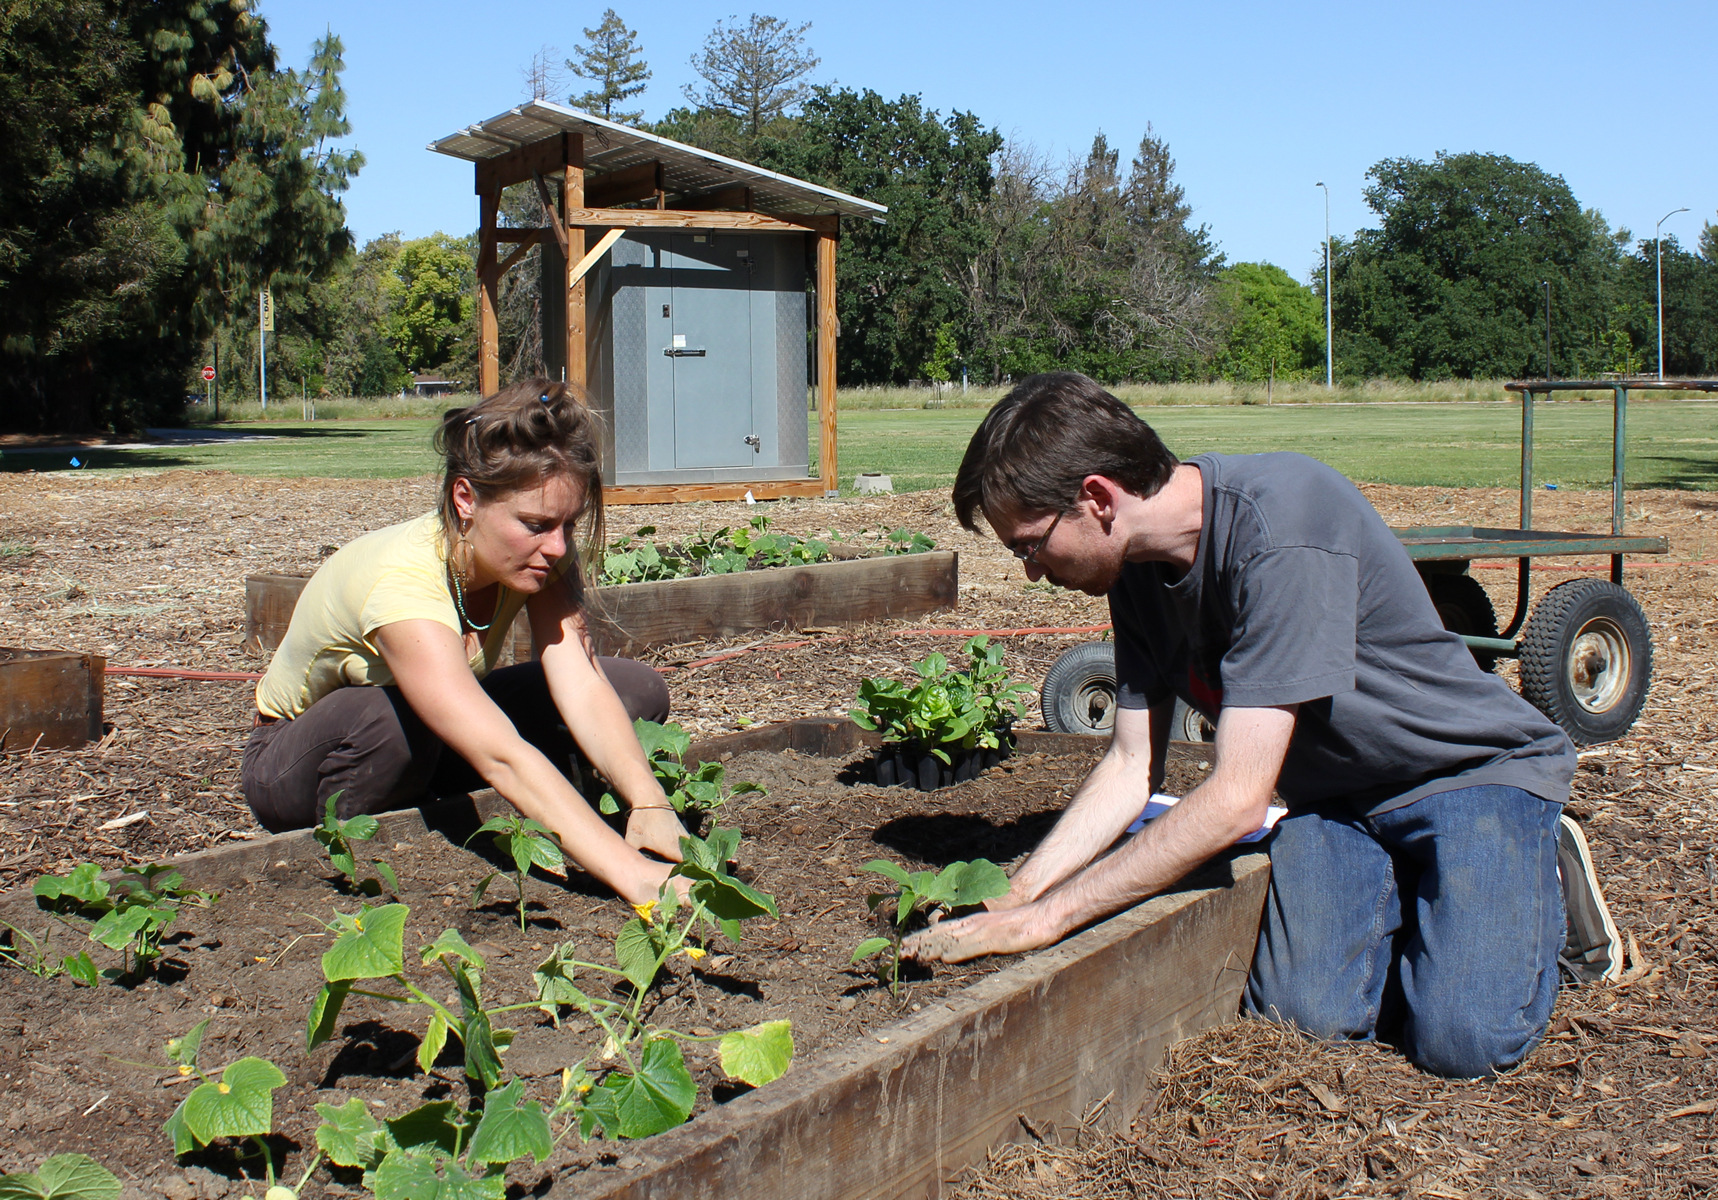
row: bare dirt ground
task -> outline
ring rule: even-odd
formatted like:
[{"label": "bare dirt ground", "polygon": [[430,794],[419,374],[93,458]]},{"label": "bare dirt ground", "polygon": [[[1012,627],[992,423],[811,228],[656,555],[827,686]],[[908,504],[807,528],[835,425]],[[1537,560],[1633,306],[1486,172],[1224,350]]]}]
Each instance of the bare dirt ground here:
[{"label": "bare dirt ground", "polygon": [[[1314,1046],[1268,1026],[1239,1021],[1182,1045],[1166,1068],[1162,1101],[1125,1135],[1039,1130],[1045,1142],[1004,1149],[960,1185],[967,1197],[1427,1195],[1446,1198],[1599,1195],[1691,1196],[1718,1190],[1717,1083],[1718,858],[1711,832],[1718,803],[1718,707],[1714,703],[1718,494],[1646,492],[1628,494],[1629,531],[1666,535],[1671,554],[1631,565],[1625,579],[1651,619],[1658,657],[1654,687],[1641,721],[1624,741],[1584,752],[1571,811],[1585,823],[1614,914],[1632,944],[1623,982],[1565,992],[1549,1037],[1521,1069],[1495,1082],[1455,1083],[1426,1078],[1372,1046]],[[434,502],[432,481],[265,480],[197,471],[127,478],[0,476],[0,646],[103,653],[112,665],[256,671],[264,662],[240,651],[246,573],[312,569],[327,547],[426,510]],[[908,622],[782,638],[768,635],[661,649],[679,720],[700,734],[790,717],[844,712],[861,677],[902,672],[930,650],[954,651],[960,640],[904,630],[1095,626],[1108,619],[1103,603],[1027,583],[1005,550],[959,530],[940,492],[876,499],[611,509],[610,535],[653,523],[665,536],[737,523],[766,510],[779,530],[807,535],[911,527],[962,553],[960,609]],[[0,758],[0,887],[88,859],[114,866],[261,836],[238,792],[239,757],[250,726],[250,685],[110,677],[104,741],[78,751],[18,751]],[[1365,493],[1393,524],[1515,525],[1513,491],[1365,486]],[[1606,531],[1609,495],[1559,491],[1535,496],[1538,528]],[[1032,634],[1007,640],[1009,666],[1035,686],[1055,656],[1091,634]],[[1503,616],[1514,607],[1512,570],[1477,570]],[[1577,574],[1541,560],[1535,593]]]}]

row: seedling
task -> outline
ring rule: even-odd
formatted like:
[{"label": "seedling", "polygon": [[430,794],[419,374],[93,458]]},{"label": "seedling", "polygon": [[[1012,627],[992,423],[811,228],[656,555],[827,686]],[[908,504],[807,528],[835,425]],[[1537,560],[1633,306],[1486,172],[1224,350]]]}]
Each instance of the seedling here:
[{"label": "seedling", "polygon": [[605,585],[732,573],[749,569],[796,565],[825,561],[831,557],[827,542],[768,532],[769,518],[760,515],[738,530],[726,527],[676,543],[661,544],[651,540],[657,531],[653,525],[639,528],[634,535],[617,539],[606,547],[600,581]]},{"label": "seedling", "polygon": [[250,1139],[263,1159],[269,1193],[266,1200],[283,1200],[297,1195],[321,1159],[316,1155],[294,1189],[283,1189],[286,1198],[277,1197],[276,1167],[265,1139],[272,1133],[272,1091],[286,1083],[286,1077],[273,1062],[249,1055],[228,1065],[217,1080],[209,1078],[200,1065],[201,1042],[209,1022],[206,1018],[182,1037],[168,1040],[163,1052],[183,1077],[195,1074],[202,1081],[180,1103],[162,1127],[173,1140],[176,1156],[183,1156],[223,1138]]},{"label": "seedling", "polygon": [[[0,944],[0,963],[20,968],[42,979],[49,979],[67,971],[67,958],[58,963],[51,961],[45,945],[46,933],[39,939],[8,922],[1,922],[7,931],[6,944]],[[0,1200],[4,1200],[5,1194],[0,1190]],[[95,966],[90,963],[92,973]]]},{"label": "seedling", "polygon": [[932,653],[915,665],[920,681],[911,687],[893,679],[863,679],[850,717],[863,729],[880,733],[885,742],[900,742],[921,748],[946,764],[952,763],[952,752],[999,748],[1015,720],[1024,717],[1029,686],[1012,682],[1002,664],[1003,650],[982,634],[969,639],[962,647],[970,662],[966,671],[953,670],[942,653]]},{"label": "seedling", "polygon": [[936,907],[951,910],[971,906],[1006,893],[1011,885],[1006,875],[993,863],[983,858],[949,864],[940,873],[928,870],[911,873],[886,860],[874,860],[863,867],[866,871],[882,875],[897,884],[895,890],[870,894],[866,900],[872,913],[893,901],[893,914],[883,922],[887,935],[868,938],[856,946],[850,961],[854,964],[888,950],[889,958],[878,965],[878,979],[888,983],[892,995],[898,996],[902,941],[910,925]]},{"label": "seedling", "polygon": [[337,800],[342,793],[336,792],[327,799],[323,821],[314,831],[314,837],[327,850],[331,863],[346,877],[348,889],[373,897],[379,897],[385,888],[391,894],[398,895],[398,879],[391,865],[379,859],[371,860],[379,878],[359,879],[356,856],[351,843],[369,841],[379,829],[379,822],[372,816],[364,813],[342,821],[337,815]]},{"label": "seedling", "polygon": [[36,1172],[0,1175],[0,1200],[118,1200],[123,1187],[117,1177],[89,1157],[81,1154],[65,1154],[52,1157],[43,1162]]},{"label": "seedling", "polygon": [[[678,723],[659,724],[641,718],[634,721],[634,729],[657,780],[676,812],[698,816],[716,811],[732,795],[765,792],[761,785],[743,781],[728,788],[725,781],[725,766],[719,761],[703,762],[690,769],[683,763],[692,739]],[[604,793],[599,802],[599,811],[611,815],[619,811],[619,805],[612,793]]]},{"label": "seedling", "polygon": [[[501,853],[512,857],[515,867],[513,874],[516,884],[519,925],[522,932],[527,928],[526,912],[523,889],[525,879],[533,865],[555,870],[564,868],[564,854],[559,844],[559,837],[540,823],[513,813],[489,819],[470,836],[474,837],[486,832],[495,834],[494,844]],[[490,883],[499,873],[494,871],[476,885],[472,899],[473,908],[480,902]]]},{"label": "seedling", "polygon": [[[82,863],[65,876],[42,875],[31,888],[43,908],[93,921],[87,937],[121,954],[122,968],[101,973],[112,979],[140,975],[160,954],[161,938],[186,905],[208,906],[218,899],[215,893],[183,888],[179,871],[163,864],[122,868],[120,879],[113,886],[101,879],[98,864]],[[94,987],[98,979],[93,962],[86,953],[63,959],[60,966],[80,982]]]},{"label": "seedling", "polygon": [[885,555],[903,555],[925,553],[935,549],[936,543],[922,532],[900,528],[888,532],[883,547]]}]

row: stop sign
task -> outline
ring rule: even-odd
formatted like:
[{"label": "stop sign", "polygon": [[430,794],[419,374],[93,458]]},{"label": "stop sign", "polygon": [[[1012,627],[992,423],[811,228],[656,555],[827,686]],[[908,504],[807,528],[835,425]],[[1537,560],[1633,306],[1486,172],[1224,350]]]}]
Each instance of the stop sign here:
[{"label": "stop sign", "polygon": [[208,382],[215,380],[216,372],[214,366],[206,365],[201,369],[201,376],[204,381]]}]

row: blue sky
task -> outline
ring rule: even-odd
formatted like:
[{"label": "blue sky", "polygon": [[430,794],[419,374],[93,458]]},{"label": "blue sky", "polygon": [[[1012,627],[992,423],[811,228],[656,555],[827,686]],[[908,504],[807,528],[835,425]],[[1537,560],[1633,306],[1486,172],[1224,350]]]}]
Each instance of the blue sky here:
[{"label": "blue sky", "polygon": [[[772,3],[760,10],[812,28],[806,40],[823,61],[812,79],[894,95],[917,93],[936,110],[968,109],[1004,134],[1059,159],[1084,152],[1099,129],[1128,156],[1149,122],[1168,141],[1189,201],[1231,261],[1272,261],[1305,279],[1320,255],[1325,203],[1315,181],[1329,183],[1331,231],[1343,235],[1370,223],[1362,193],[1367,169],[1380,158],[1478,150],[1531,161],[1566,179],[1580,201],[1645,238],[1663,213],[1688,205],[1663,228],[1692,246],[1704,220],[1718,221],[1718,154],[1713,153],[1715,102],[1705,72],[1718,37],[1718,4],[1693,0],[1648,0],[1627,5],[1580,2],[1310,3],[947,3]],[[361,242],[394,229],[409,237],[476,227],[470,165],[425,150],[426,142],[527,99],[521,70],[544,44],[567,56],[608,5],[489,0],[260,0],[285,65],[303,65],[312,40],[331,28],[345,43],[352,140],[369,160],[347,196],[350,223]],[[637,32],[655,77],[640,102],[651,119],[681,101],[680,87],[695,78],[687,61],[729,6],[617,0],[616,9]]]}]

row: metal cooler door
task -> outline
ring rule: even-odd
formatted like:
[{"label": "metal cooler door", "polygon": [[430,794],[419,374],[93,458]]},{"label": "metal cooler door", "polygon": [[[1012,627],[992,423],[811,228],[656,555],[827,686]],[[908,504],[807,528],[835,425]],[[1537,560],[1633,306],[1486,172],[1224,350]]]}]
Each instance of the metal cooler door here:
[{"label": "metal cooler door", "polygon": [[689,233],[671,237],[672,296],[668,321],[651,322],[653,327],[669,331],[669,343],[657,351],[672,360],[675,469],[741,467],[753,464],[758,443],[753,417],[749,238],[744,235]]}]

